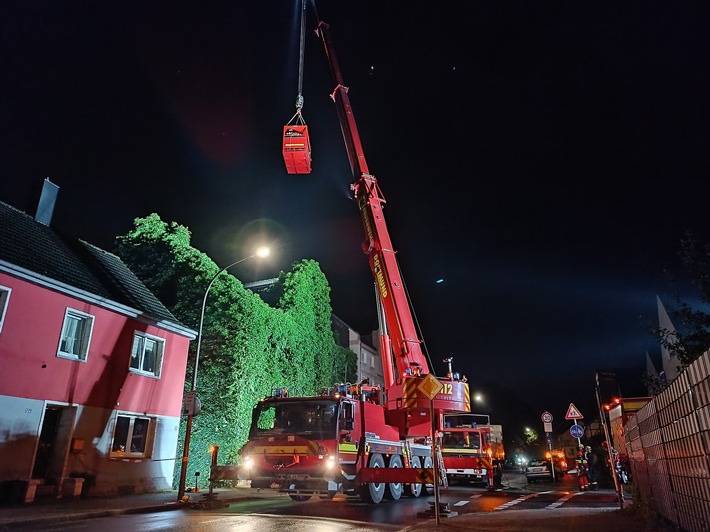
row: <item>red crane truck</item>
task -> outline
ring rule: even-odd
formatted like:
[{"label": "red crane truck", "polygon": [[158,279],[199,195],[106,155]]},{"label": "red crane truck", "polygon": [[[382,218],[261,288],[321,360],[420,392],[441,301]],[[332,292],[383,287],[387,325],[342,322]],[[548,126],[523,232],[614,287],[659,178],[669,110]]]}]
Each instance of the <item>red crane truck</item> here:
[{"label": "red crane truck", "polygon": [[432,452],[432,412],[436,426],[440,426],[442,413],[470,412],[469,390],[465,380],[451,377],[440,383],[430,372],[409,304],[383,213],[385,201],[375,178],[368,169],[346,87],[343,82],[326,23],[319,22],[317,34],[321,37],[336,86],[331,96],[336,106],[348,156],[355,181],[350,187],[361,214],[365,235],[363,250],[367,254],[377,290],[381,332],[380,341],[384,378],[384,389],[364,383],[338,385],[313,397],[290,397],[283,388],[255,405],[248,442],[239,450],[242,460],[238,478],[250,480],[253,488],[271,488],[288,493],[293,500],[306,500],[314,494],[327,498],[339,493],[359,495],[367,502],[378,503],[384,498],[399,499],[403,493],[415,497],[432,488],[434,481],[433,457],[440,456]]}]

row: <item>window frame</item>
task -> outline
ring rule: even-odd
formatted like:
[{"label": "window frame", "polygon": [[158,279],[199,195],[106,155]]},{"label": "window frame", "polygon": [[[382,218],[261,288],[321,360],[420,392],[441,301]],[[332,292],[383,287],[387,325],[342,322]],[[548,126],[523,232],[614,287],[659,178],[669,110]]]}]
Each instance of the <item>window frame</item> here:
[{"label": "window frame", "polygon": [[[85,363],[88,359],[95,320],[95,316],[69,307],[67,307],[64,314],[57,352],[57,357]],[[62,350],[62,345],[65,339],[65,331],[68,323],[67,318],[80,319],[84,324],[88,324],[88,329],[82,331],[80,341],[82,344],[79,354]]]},{"label": "window frame", "polygon": [[0,333],[2,332],[4,321],[9,303],[12,291],[10,287],[0,285]]},{"label": "window frame", "polygon": [[[153,454],[154,443],[156,438],[157,422],[157,418],[145,415],[141,415],[117,411],[114,416],[109,447],[109,459],[119,459],[132,458],[136,459],[151,458]],[[130,451],[130,445],[136,436],[136,423],[138,420],[147,422],[147,429],[143,436],[144,446],[142,451]],[[125,444],[122,450],[116,450],[116,438],[119,427],[119,422],[121,418],[128,419],[128,426],[125,435]]]},{"label": "window frame", "polygon": [[[165,339],[145,332],[136,330],[134,331],[133,340],[131,347],[129,362],[129,371],[135,374],[153,378],[160,379],[161,377],[165,351],[166,341]],[[158,348],[157,361],[155,361],[155,367],[154,371],[147,371],[140,368],[143,366],[145,358],[145,340],[147,339],[153,341],[157,344]],[[142,338],[142,355],[138,363],[139,368],[134,368],[132,365],[134,348],[138,338]]]}]

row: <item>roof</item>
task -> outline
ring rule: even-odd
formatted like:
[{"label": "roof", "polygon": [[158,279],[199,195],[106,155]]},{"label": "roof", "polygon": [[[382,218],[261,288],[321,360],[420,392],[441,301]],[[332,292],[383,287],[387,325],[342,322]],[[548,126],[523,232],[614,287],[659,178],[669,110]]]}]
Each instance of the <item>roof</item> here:
[{"label": "roof", "polygon": [[30,216],[0,201],[0,267],[5,263],[36,275],[37,280],[41,278],[55,282],[57,286],[64,285],[103,301],[110,306],[126,307],[149,321],[162,322],[161,326],[194,338],[195,332],[185,327],[175,317],[117,256],[77,238],[60,234],[50,227],[38,222]]}]

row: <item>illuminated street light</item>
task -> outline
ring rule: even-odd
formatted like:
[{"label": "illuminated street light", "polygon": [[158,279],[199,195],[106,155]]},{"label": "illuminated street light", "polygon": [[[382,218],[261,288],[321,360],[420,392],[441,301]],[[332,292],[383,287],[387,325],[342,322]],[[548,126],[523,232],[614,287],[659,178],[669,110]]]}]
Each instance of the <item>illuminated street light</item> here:
[{"label": "illuminated street light", "polygon": [[[264,258],[270,255],[270,248],[264,246],[257,249],[255,253],[251,255],[236,261],[226,266],[214,275],[207,287],[203,298],[198,333],[198,340],[195,358],[195,363],[191,390],[193,397],[196,390],[198,370],[202,339],[202,332],[207,298],[211,288],[214,283],[219,276],[228,269],[245,261],[255,258]],[[194,414],[194,404],[188,410],[185,439],[177,501],[181,501],[185,493],[185,487],[192,425]]]},{"label": "illuminated street light", "polygon": [[484,402],[483,401],[483,398],[481,394],[479,393],[477,393],[474,397],[474,401],[480,403]]}]

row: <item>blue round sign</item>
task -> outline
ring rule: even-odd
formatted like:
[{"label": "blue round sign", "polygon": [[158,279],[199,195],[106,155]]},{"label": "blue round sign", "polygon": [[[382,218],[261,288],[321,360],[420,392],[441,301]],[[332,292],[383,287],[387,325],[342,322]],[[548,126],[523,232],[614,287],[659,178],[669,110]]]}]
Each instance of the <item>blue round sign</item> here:
[{"label": "blue round sign", "polygon": [[584,429],[582,426],[578,425],[572,425],[569,430],[570,434],[575,438],[580,438],[582,437],[584,433]]}]

